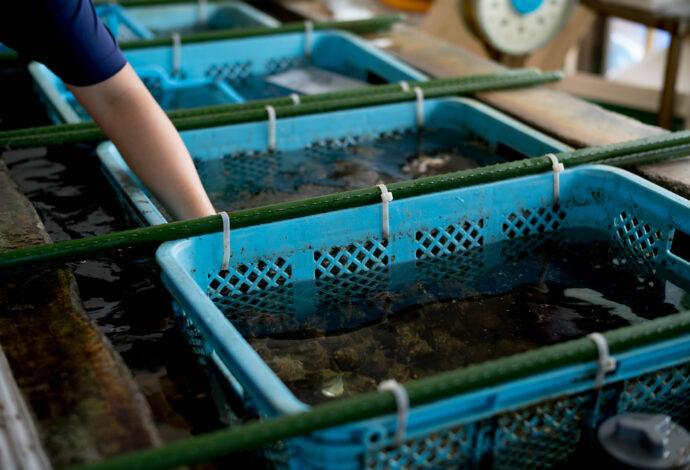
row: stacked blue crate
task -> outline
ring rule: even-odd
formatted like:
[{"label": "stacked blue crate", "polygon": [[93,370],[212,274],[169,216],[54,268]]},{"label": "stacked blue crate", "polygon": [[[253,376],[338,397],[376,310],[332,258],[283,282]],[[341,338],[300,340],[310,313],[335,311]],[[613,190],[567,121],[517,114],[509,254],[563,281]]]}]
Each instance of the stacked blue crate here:
[{"label": "stacked blue crate", "polygon": [[[294,93],[312,93],[326,90],[356,87],[407,80],[425,80],[426,76],[353,35],[338,31],[318,31],[310,33],[295,33],[186,44],[179,47],[166,46],[127,50],[124,54],[155,97],[169,110],[245,101],[287,95]],[[60,80],[42,64],[32,63],[29,68],[39,91],[45,98],[51,115],[56,122],[81,122],[90,118]],[[298,79],[289,77],[289,73],[300,74]]]}]

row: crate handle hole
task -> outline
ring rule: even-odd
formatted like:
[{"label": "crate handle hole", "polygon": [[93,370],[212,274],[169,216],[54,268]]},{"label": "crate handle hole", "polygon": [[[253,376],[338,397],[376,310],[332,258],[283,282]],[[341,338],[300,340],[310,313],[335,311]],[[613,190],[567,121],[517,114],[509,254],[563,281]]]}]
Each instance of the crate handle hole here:
[{"label": "crate handle hole", "polygon": [[690,263],[690,236],[684,232],[677,229],[674,232],[671,245],[670,252],[676,256]]}]

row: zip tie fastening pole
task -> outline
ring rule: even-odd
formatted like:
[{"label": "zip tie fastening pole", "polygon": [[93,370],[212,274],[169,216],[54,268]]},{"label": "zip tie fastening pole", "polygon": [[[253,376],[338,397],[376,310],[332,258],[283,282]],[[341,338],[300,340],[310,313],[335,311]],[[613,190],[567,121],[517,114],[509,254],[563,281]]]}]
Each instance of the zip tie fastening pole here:
[{"label": "zip tie fastening pole", "polygon": [[273,152],[275,150],[276,142],[276,112],[274,107],[268,104],[265,108],[268,114],[268,145],[269,151]]},{"label": "zip tie fastening pole", "polygon": [[409,84],[405,81],[401,81],[399,82],[398,82],[403,92],[409,92],[410,90]]},{"label": "zip tie fastening pole", "polygon": [[301,104],[301,100],[299,95],[297,93],[293,93],[289,95],[294,105],[298,105]]},{"label": "zip tie fastening pole", "polygon": [[207,9],[208,4],[207,0],[198,0],[198,16],[199,22],[204,25],[207,21],[208,17],[208,7]]},{"label": "zip tie fastening pole", "polygon": [[381,191],[382,209],[382,217],[383,237],[384,241],[389,239],[389,204],[393,199],[393,195],[387,188],[385,184],[382,183],[377,185]]},{"label": "zip tie fastening pole", "polygon": [[416,95],[416,99],[417,119],[418,128],[421,129],[424,127],[424,95],[423,90],[419,87],[414,87],[414,91]]},{"label": "zip tie fastening pole", "polygon": [[560,200],[560,179],[559,177],[560,173],[564,171],[564,165],[558,161],[557,157],[552,153],[545,155],[552,161],[553,177],[553,181],[554,205],[558,205]]},{"label": "zip tie fastening pole", "polygon": [[181,67],[181,36],[177,31],[172,33],[172,37],[173,69],[173,75],[178,75],[180,71]]},{"label": "zip tie fastening pole", "polygon": [[230,254],[231,256],[230,245],[230,221],[227,212],[224,211],[219,213],[221,217],[223,225],[223,256],[222,260],[221,271],[225,271],[229,268]]},{"label": "zip tie fastening pole", "polygon": [[597,348],[599,355],[598,363],[599,367],[597,373],[594,386],[595,389],[599,389],[602,387],[604,379],[607,374],[615,371],[617,366],[615,358],[611,356],[610,357],[608,344],[606,339],[602,334],[594,332],[586,336],[594,342]]},{"label": "zip tie fastening pole", "polygon": [[379,384],[378,389],[380,391],[390,391],[394,395],[397,405],[397,426],[395,436],[395,445],[399,446],[403,443],[405,438],[410,406],[409,403],[409,395],[404,387],[394,379],[384,381]]},{"label": "zip tie fastening pole", "polygon": [[311,58],[312,48],[312,40],[313,26],[313,22],[308,20],[304,22],[305,28],[305,50],[304,54],[306,59],[308,60]]}]

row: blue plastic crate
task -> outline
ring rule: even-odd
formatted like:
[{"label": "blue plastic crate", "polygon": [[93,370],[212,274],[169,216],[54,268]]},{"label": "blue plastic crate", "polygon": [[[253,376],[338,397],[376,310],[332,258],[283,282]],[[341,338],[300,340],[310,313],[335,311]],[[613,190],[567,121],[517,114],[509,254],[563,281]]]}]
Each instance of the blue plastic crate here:
[{"label": "blue plastic crate", "polygon": [[[200,7],[200,2],[193,2],[168,5],[157,5],[133,7],[125,7],[118,5],[97,5],[95,9],[99,17],[118,41],[124,41],[142,39],[149,39],[160,36],[168,36],[174,32],[185,33],[213,30],[255,27],[274,27],[279,26],[280,22],[250,5],[242,2],[228,1],[207,3],[204,7]],[[0,44],[0,53],[9,52],[10,48]]]},{"label": "blue plastic crate", "polygon": [[209,30],[230,29],[252,27],[274,27],[279,26],[280,22],[249,5],[242,2],[207,2],[204,7],[200,2],[178,3],[180,4],[123,7],[119,5],[100,5],[96,7],[97,13],[101,19],[109,28],[118,41],[124,41],[138,39],[148,39],[161,36],[168,36],[175,32],[182,34]]},{"label": "blue plastic crate", "polygon": [[[232,376],[234,385],[263,415],[272,416],[300,412],[308,407],[293,396],[222,312],[249,305],[270,315],[298,316],[313,307],[320,292],[297,292],[302,281],[333,280],[340,290],[322,286],[323,293],[346,297],[359,289],[383,289],[392,284],[404,265],[430,266],[443,274],[443,269],[457,269],[460,257],[470,256],[467,267],[493,266],[480,248],[499,242],[523,244],[528,250],[536,237],[556,236],[564,230],[590,228],[608,232],[611,249],[640,273],[663,269],[667,277],[687,289],[690,279],[690,263],[671,252],[675,231],[690,233],[690,202],[622,170],[600,166],[585,166],[561,173],[560,206],[553,206],[553,175],[549,173],[392,201],[390,205],[390,239],[382,240],[381,204],[232,230],[230,270],[221,271],[222,233],[217,233],[163,244],[156,253],[166,285],[184,311],[183,324],[198,335],[198,349]],[[597,362],[577,364],[413,408],[410,413],[405,444],[399,447],[392,446],[396,423],[395,415],[343,425],[286,442],[291,468],[372,469],[475,468],[490,461],[493,468],[547,468],[566,461],[608,415],[630,411],[668,413],[683,424],[690,418],[690,336],[684,336],[616,354],[617,370],[606,377],[602,391],[593,390]],[[347,286],[336,281],[349,278]]]},{"label": "blue plastic crate", "polygon": [[[276,154],[267,153],[268,139],[267,123],[259,122],[181,132],[182,137],[197,164],[223,159],[231,176],[225,176],[220,172],[200,170],[202,183],[215,183],[230,178],[233,183],[227,191],[254,191],[289,184],[299,166],[307,166],[323,160],[329,148],[351,144],[364,145],[376,138],[417,131],[416,103],[411,102],[326,113],[276,120]],[[435,99],[424,102],[425,128],[449,130],[457,141],[470,138],[484,142],[491,149],[503,148],[522,156],[533,156],[566,150],[566,146],[491,108],[471,99]],[[103,164],[105,172],[115,187],[123,193],[139,219],[150,225],[165,223],[166,219],[139,181],[131,172],[112,143],[104,143],[96,151]],[[302,149],[304,153],[301,161],[283,161],[282,153]],[[382,157],[365,162],[375,167],[391,165]],[[500,162],[500,157],[496,156],[495,160],[479,162],[484,164]],[[398,170],[399,179],[411,177]]]},{"label": "blue plastic crate", "polygon": [[[332,31],[316,31],[311,34],[311,55],[306,56],[306,34],[296,33],[188,44],[180,46],[180,63],[175,65],[173,48],[167,46],[124,51],[125,55],[154,96],[168,110],[247,101],[264,98],[289,95],[293,90],[267,82],[265,78],[298,68],[311,67],[340,75],[356,81],[358,85],[387,83],[405,80],[425,80],[426,76],[357,37],[346,32]],[[39,92],[46,100],[53,121],[73,123],[90,119],[61,81],[42,64],[32,63],[29,68]]]}]

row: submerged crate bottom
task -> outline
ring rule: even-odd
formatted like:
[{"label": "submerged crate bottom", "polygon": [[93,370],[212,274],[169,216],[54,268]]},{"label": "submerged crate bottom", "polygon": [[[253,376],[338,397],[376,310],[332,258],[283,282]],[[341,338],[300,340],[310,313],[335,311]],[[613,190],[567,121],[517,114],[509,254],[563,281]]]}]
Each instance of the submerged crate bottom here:
[{"label": "submerged crate bottom", "polygon": [[[253,341],[285,341],[297,330],[312,328],[312,343],[321,341],[309,319],[319,313],[332,324],[325,330],[345,335],[376,323],[398,327],[396,316],[408,307],[439,305],[448,299],[474,297],[476,293],[455,294],[463,288],[497,299],[517,285],[532,284],[526,304],[537,304],[531,312],[511,316],[519,327],[520,315],[548,314],[542,284],[558,295],[556,287],[592,289],[587,298],[598,320],[605,317],[615,329],[617,369],[606,377],[602,391],[592,389],[598,366],[591,340],[572,340],[461,369],[449,375],[414,383],[420,393],[459,392],[411,409],[405,445],[394,447],[395,414],[357,421],[290,440],[287,453],[292,467],[330,469],[415,469],[454,466],[462,468],[548,468],[564,464],[586,450],[598,425],[608,416],[627,411],[666,412],[685,425],[690,412],[688,376],[690,360],[689,311],[665,316],[670,311],[686,308],[687,296],[668,283],[657,284],[652,274],[687,289],[690,279],[690,260],[679,255],[677,235],[690,233],[690,210],[687,201],[620,170],[586,166],[561,173],[560,205],[554,205],[553,176],[549,173],[395,200],[390,205],[390,238],[382,239],[382,209],[379,203],[233,231],[230,269],[222,272],[218,258],[223,234],[214,234],[163,245],[158,254],[169,287],[185,310],[186,329],[199,328],[202,350],[233,375],[241,395],[266,417],[304,411],[305,406],[254,350],[228,316],[243,312],[251,328],[242,332]],[[581,267],[568,271],[560,254],[548,262],[527,262],[528,269],[508,269],[533,255],[544,238],[560,241],[570,230],[605,231],[606,244],[629,273],[598,272],[579,247],[574,253]],[[427,337],[404,331],[394,337],[406,340],[403,348],[420,350],[453,329],[445,324]],[[510,325],[492,314],[467,316],[479,341],[483,330],[499,330]],[[392,287],[407,284],[412,293],[420,280],[429,297],[425,305],[415,293],[405,305]],[[362,358],[357,371],[353,354],[336,358],[326,366],[334,372],[349,367],[362,374]],[[581,327],[579,319],[561,309],[556,326]],[[631,313],[646,320],[618,329],[614,323]],[[566,275],[596,282],[583,286],[568,286],[562,279]],[[336,392],[338,384],[320,380],[311,390]],[[629,303],[630,312],[623,312],[621,298],[637,297],[645,309]],[[553,328],[536,328],[534,319],[521,332],[554,332]],[[368,311],[357,304],[358,296],[379,307]],[[284,324],[286,328],[266,339],[260,337]],[[466,348],[466,354],[482,354],[474,348]],[[410,283],[411,272],[422,274]],[[330,314],[321,307],[336,305]],[[567,302],[582,301],[580,294]],[[573,332],[559,330],[561,337]],[[397,364],[410,365],[398,357]]]},{"label": "submerged crate bottom", "polygon": [[220,210],[237,210],[296,200],[371,186],[381,183],[388,183],[441,174],[503,162],[516,156],[516,152],[507,148],[493,149],[480,139],[464,131],[444,129],[425,129],[420,132],[414,130],[381,134],[375,138],[355,137],[315,142],[301,149],[275,152],[249,153],[244,152],[213,159],[194,159],[203,184],[214,206]]},{"label": "submerged crate bottom", "polygon": [[[630,269],[622,255],[610,249],[606,232],[573,230],[486,246],[471,246],[455,255],[385,267],[364,273],[339,272],[337,277],[327,276],[344,264],[375,255],[376,245],[354,248],[351,253],[322,253],[318,255],[325,274],[312,281],[264,290],[260,297],[248,293],[218,305],[264,360],[300,400],[312,405],[377,389],[378,383],[391,378],[401,383],[536,348],[656,318],[690,308],[690,297],[683,289],[650,273],[645,277]],[[430,235],[427,248],[432,251],[462,238],[457,232]],[[475,227],[464,227],[470,238]]]}]

